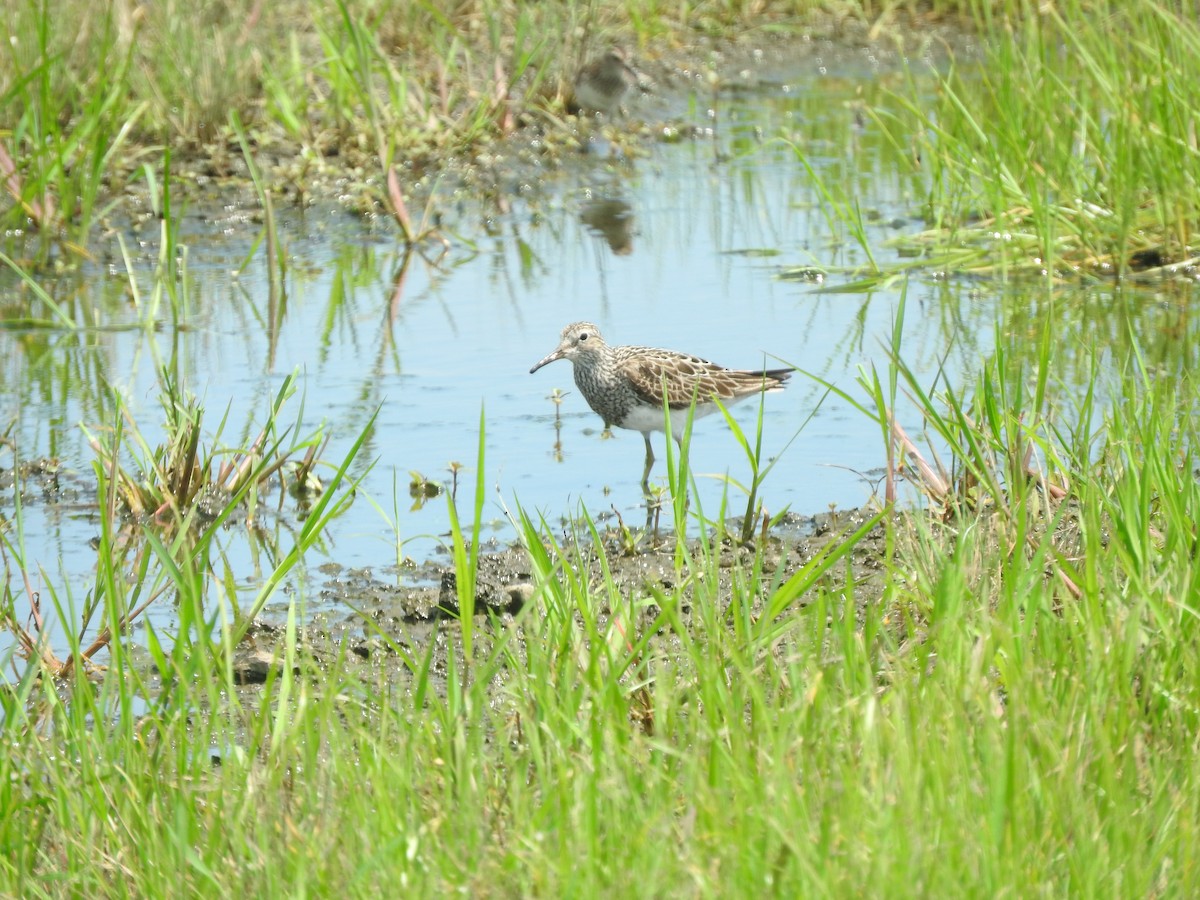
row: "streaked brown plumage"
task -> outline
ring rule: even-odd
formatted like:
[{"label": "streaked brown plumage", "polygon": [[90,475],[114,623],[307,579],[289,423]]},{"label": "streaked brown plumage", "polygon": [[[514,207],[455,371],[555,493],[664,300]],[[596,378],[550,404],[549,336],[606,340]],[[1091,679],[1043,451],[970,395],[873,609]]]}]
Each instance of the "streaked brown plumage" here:
[{"label": "streaked brown plumage", "polygon": [[793,369],[737,370],[724,368],[698,357],[670,350],[635,346],[611,346],[605,343],[596,325],[580,321],[564,328],[558,347],[530,369],[531,374],[554,360],[569,359],[574,365],[574,380],[590,406],[604,420],[606,427],[614,426],[642,432],[646,446],[646,465],[642,484],[646,484],[654,459],[649,437],[650,431],[666,431],[662,406],[664,395],[670,412],[671,436],[677,440],[687,420],[689,408],[695,402],[694,418],[716,411],[715,398],[728,405],[750,396],[781,389]]},{"label": "streaked brown plumage", "polygon": [[613,48],[589,62],[580,69],[573,82],[574,101],[579,108],[602,114],[606,120],[611,120],[621,109],[621,102],[630,89],[639,83],[638,76],[621,51]]}]

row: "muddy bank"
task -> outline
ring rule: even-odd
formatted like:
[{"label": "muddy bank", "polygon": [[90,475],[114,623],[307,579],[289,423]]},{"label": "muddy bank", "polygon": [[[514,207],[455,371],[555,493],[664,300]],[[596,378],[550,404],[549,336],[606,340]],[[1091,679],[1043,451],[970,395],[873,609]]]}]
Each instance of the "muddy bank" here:
[{"label": "muddy bank", "polygon": [[[602,533],[602,554],[594,545],[579,549],[564,541],[559,552],[549,548],[552,561],[589,585],[598,621],[606,622],[612,613],[609,589],[633,604],[641,621],[629,625],[635,631],[652,623],[660,610],[654,598],[681,592],[680,615],[685,628],[701,625],[703,618],[693,603],[713,603],[719,611],[730,605],[736,579],[743,590],[760,551],[761,576],[758,593],[749,600],[753,615],[761,613],[769,593],[834,544],[847,538],[874,514],[866,508],[808,516],[788,515],[761,543],[761,551],[725,539],[710,545],[717,559],[716,581],[692,576],[713,571],[698,540],[688,541],[686,561],[679,565],[674,536],[646,539],[631,549],[626,532],[613,527]],[[446,671],[449,652],[461,650],[455,637],[460,609],[454,566],[427,563],[408,573],[408,584],[383,581],[366,571],[323,566],[327,580],[319,595],[322,610],[302,629],[302,644],[320,666],[340,656],[368,667],[389,682],[406,683],[410,675],[409,661],[422,659],[432,649],[431,670],[436,678]],[[476,630],[484,640],[493,628],[510,628],[527,603],[543,603],[528,551],[515,546],[480,557],[475,595]],[[824,588],[834,591],[847,582],[847,564],[852,577],[856,615],[883,594],[886,546],[883,527],[876,524],[822,580]],[[264,680],[272,665],[272,650],[283,637],[283,620],[278,612],[264,614],[239,657],[238,675],[246,684]],[[809,601],[801,595],[784,615],[794,612]]]},{"label": "muddy bank", "polygon": [[[640,77],[639,89],[618,121],[602,126],[588,116],[570,114],[569,72],[555,72],[542,94],[521,99],[519,83],[510,97],[512,129],[505,133],[482,132],[468,146],[452,146],[440,152],[398,157],[391,166],[413,214],[423,209],[439,222],[444,207],[453,207],[467,197],[489,200],[502,209],[512,197],[535,201],[548,172],[594,160],[629,161],[645,156],[656,143],[710,142],[721,125],[717,111],[749,93],[805,91],[816,78],[891,78],[916,61],[936,66],[952,57],[962,62],[978,58],[978,47],[958,22],[903,22],[879,35],[862,22],[818,17],[802,30],[715,38],[697,37],[637,48],[631,55]],[[247,133],[249,150],[283,219],[309,208],[324,217],[342,210],[389,234],[396,230],[387,187],[387,171],[367,135],[349,135],[330,129],[317,132],[310,143],[298,144],[275,128],[258,126]],[[243,147],[231,134],[225,140],[173,148],[172,188],[186,204],[185,234],[208,233],[214,241],[243,238],[263,225],[262,205]],[[160,213],[141,174],[142,159],[137,154],[128,161],[114,160],[105,176],[115,212],[95,247],[100,260],[121,262],[113,236],[119,231],[157,233]],[[696,101],[709,112],[696,116]]]},{"label": "muddy bank", "polygon": [[[726,536],[690,540],[680,554],[673,533],[627,529],[617,517],[599,517],[599,541],[577,547],[567,532],[542,541],[557,572],[570,568],[572,577],[586,583],[601,621],[611,614],[609,591],[638,608],[643,625],[652,621],[659,611],[655,598],[680,593],[682,622],[692,626],[698,591],[720,611],[730,604],[736,579],[744,589],[747,573],[759,565],[758,594],[748,599],[754,615],[761,612],[767,595],[807,564],[861,527],[874,513],[866,508],[804,516],[788,513],[768,533],[756,535],[756,547],[737,543],[740,521],[726,522]],[[434,642],[432,672],[445,672],[448,651],[461,643],[452,637],[462,612],[453,562],[433,559],[376,575],[373,570],[327,562],[312,574],[324,579],[309,606],[318,610],[301,624],[301,646],[320,666],[340,656],[369,666],[389,680],[406,681],[411,671],[400,654],[419,660]],[[477,628],[485,637],[493,627],[508,628],[528,603],[544,604],[529,551],[518,544],[494,550],[486,543],[477,568],[474,607]],[[20,485],[23,503],[99,511],[94,502],[95,486],[77,472],[64,473],[57,460],[46,458],[0,471],[0,484],[7,493]],[[278,667],[287,614],[285,605],[277,600],[257,619],[235,657],[236,678],[246,686],[263,682]],[[857,610],[881,597],[886,555],[883,526],[878,525],[857,542],[848,557],[827,573],[821,584],[835,592],[846,580],[849,565]],[[803,607],[808,600],[801,595],[790,610]],[[716,566],[710,565],[705,554],[715,555]]]}]

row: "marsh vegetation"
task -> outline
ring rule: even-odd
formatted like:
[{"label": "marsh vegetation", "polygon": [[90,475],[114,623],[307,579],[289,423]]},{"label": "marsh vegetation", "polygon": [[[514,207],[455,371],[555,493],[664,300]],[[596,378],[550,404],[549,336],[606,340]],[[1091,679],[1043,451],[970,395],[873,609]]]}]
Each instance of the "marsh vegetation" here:
[{"label": "marsh vegetation", "polygon": [[[10,434],[0,537],[4,752],[0,762],[0,891],[18,896],[378,894],[379,890],[564,895],[954,895],[1191,896],[1198,886],[1200,676],[1196,591],[1198,391],[1192,315],[1200,151],[1189,91],[1200,69],[1200,26],[1185,3],[1000,4],[608,3],[258,3],[248,7],[166,3],[21,3],[6,21],[0,73],[1,326],[33,361],[125,331],[167,336],[149,351],[162,431],[127,406],[118,375],[100,368],[72,375],[89,386],[89,477],[71,483],[97,530],[88,580],[71,581],[25,552],[29,498],[62,490],[51,440],[36,464]],[[449,459],[442,493],[417,472],[423,503],[444,504],[449,523],[441,584],[419,613],[342,594],[338,627],[317,624],[290,578],[353,502],[397,515],[363,480],[377,460],[375,394],[353,398],[365,410],[351,434],[309,425],[296,375],[284,378],[245,423],[181,375],[205,304],[181,229],[207,191],[236,191],[257,209],[233,269],[263,261],[262,305],[228,328],[260,327],[273,360],[299,257],[280,218],[328,201],[395,235],[394,313],[412,265],[436,270],[467,243],[441,218],[437,176],[452,169],[463,190],[487,191],[507,159],[570,166],[598,131],[616,156],[638,159],[681,132],[644,120],[581,126],[568,110],[573,70],[612,42],[625,46],[665,94],[675,78],[721,82],[713,52],[808,40],[817,31],[860,46],[939,47],[935,73],[898,66],[883,87],[893,103],[850,102],[850,116],[889,149],[881,164],[911,191],[922,224],[880,242],[853,168],[821,163],[822,142],[801,117],[738,148],[747,155],[781,148],[819,192],[827,239],[846,251],[771,271],[844,294],[897,289],[888,343],[849,385],[808,375],[816,396],[838,401],[875,429],[879,470],[870,504],[788,532],[760,431],[728,420],[742,458],[712,504],[683,452],[671,447],[658,502],[675,526],[507,504],[514,567],[488,588],[489,409],[453,413],[478,448],[467,466]],[[913,301],[915,286],[953,282],[986,294],[1019,283],[1021,301],[998,304],[987,346],[966,378],[912,365],[914,319],[951,314]],[[230,561],[232,543],[252,547],[253,583]],[[340,267],[346,290],[367,253]],[[248,650],[262,684],[244,685]],[[67,390],[37,369],[39,390]],[[398,525],[386,552],[403,557]]]}]

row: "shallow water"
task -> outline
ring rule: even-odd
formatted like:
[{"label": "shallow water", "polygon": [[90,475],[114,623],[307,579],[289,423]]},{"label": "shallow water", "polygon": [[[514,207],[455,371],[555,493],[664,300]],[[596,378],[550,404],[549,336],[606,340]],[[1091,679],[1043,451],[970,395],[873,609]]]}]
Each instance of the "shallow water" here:
[{"label": "shallow water", "polygon": [[[403,256],[392,224],[325,207],[280,213],[287,263],[282,302],[270,304],[263,248],[241,267],[261,228],[253,206],[208,207],[194,201],[181,226],[191,304],[179,328],[164,311],[159,330],[0,330],[0,370],[6,386],[0,408],[20,460],[58,456],[69,502],[29,500],[24,507],[22,544],[35,591],[52,588],[69,608],[87,595],[96,564],[88,543],[99,531],[91,453],[81,429],[113,420],[104,385],[119,389],[149,441],[160,436],[160,367],[171,364],[205,405],[209,435],[228,407],[224,444],[248,443],[285,376],[300,371],[304,433],[324,422],[334,438],[324,458],[336,464],[378,407],[378,420],[351,473],[363,479],[356,499],[294,581],[314,607],[334,563],[404,580],[397,558],[435,556],[450,522],[444,497],[411,511],[410,472],[448,483],[450,462],[461,462],[459,501],[470,509],[481,411],[486,423],[484,516],[497,543],[515,536],[504,515],[517,504],[552,523],[586,509],[596,516],[614,509],[634,525],[644,522],[641,435],[618,430],[610,441],[576,389],[565,361],[528,375],[530,366],[554,348],[562,325],[582,318],[598,323],[609,342],[675,347],[736,368],[783,361],[865,399],[855,377],[873,365],[883,368],[902,286],[866,293],[828,293],[848,276],[829,274],[821,284],[779,279],[782,268],[861,266],[867,256],[823,210],[823,197],[798,155],[827,183],[850,185],[864,213],[871,250],[883,265],[897,259],[887,239],[919,228],[925,176],[874,127],[869,111],[896,107],[892,91],[918,95],[934,87],[917,60],[908,76],[868,52],[812,48],[761,63],[752,80],[734,77],[717,91],[683,86],[635,105],[631,120],[667,118],[688,137],[676,142],[613,142],[596,133],[584,153],[562,165],[537,165],[535,153],[516,154],[489,199],[449,178],[434,195],[451,251],[437,263],[414,257],[398,281]],[[874,495],[886,453],[877,424],[803,374],[763,404],[763,455],[778,459],[762,493],[769,510],[807,513],[861,505]],[[989,351],[999,307],[1025,289],[930,277],[909,283],[904,358],[923,378],[940,371],[961,384]],[[154,220],[123,232],[145,292],[136,304],[129,294],[124,263],[115,251],[72,286],[58,285],[55,298],[109,326],[143,317],[159,245]],[[713,516],[726,489],[721,475],[746,483],[749,464],[719,414],[696,422],[691,454],[704,507]],[[235,526],[221,543],[239,588],[253,594],[276,557]],[[268,529],[285,553],[295,512]],[[759,408],[749,402],[734,408],[737,421],[752,431]],[[665,483],[663,435],[655,435],[655,482]],[[553,390],[565,391],[556,434]],[[281,418],[291,423],[302,406],[297,396]],[[921,424],[903,408],[900,418],[914,434]],[[730,513],[739,511],[740,494],[730,488]],[[1141,300],[1152,313],[1162,300]]]}]

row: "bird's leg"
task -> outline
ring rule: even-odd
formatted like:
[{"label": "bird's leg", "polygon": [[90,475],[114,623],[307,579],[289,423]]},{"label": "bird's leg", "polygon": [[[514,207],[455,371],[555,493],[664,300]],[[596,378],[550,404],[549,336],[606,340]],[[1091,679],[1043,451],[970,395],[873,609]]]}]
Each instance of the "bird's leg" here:
[{"label": "bird's leg", "polygon": [[645,466],[641,485],[648,493],[648,478],[655,460],[648,432],[643,432],[643,435],[646,447],[646,453]]}]

